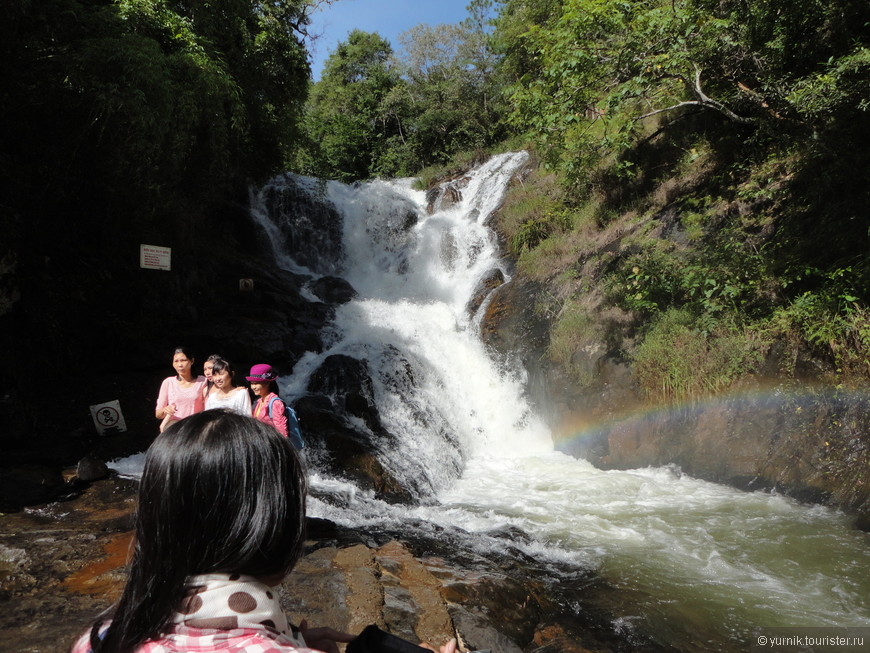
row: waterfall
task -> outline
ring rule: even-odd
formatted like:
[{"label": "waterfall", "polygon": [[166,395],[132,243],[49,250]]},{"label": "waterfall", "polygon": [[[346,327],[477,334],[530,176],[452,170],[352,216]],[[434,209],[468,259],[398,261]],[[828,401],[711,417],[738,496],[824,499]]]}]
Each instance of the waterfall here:
[{"label": "waterfall", "polygon": [[[367,361],[380,416],[397,439],[379,453],[386,467],[418,491],[421,501],[411,506],[389,504],[339,478],[315,470],[311,487],[329,500],[311,499],[311,512],[349,525],[371,528],[447,527],[467,535],[468,546],[492,552],[504,547],[504,540],[491,534],[517,528],[530,536],[513,544],[536,559],[551,563],[556,575],[565,565],[594,570],[614,585],[640,596],[615,618],[613,627],[628,635],[637,628],[680,650],[746,650],[753,627],[819,626],[870,627],[870,583],[865,572],[870,564],[870,537],[851,529],[844,515],[823,507],[808,507],[768,492],[747,493],[686,477],[673,468],[605,472],[554,451],[549,432],[525,400],[523,370],[499,367],[481,344],[471,298],[483,278],[495,271],[509,278],[487,221],[501,200],[510,177],[526,159],[524,153],[498,155],[446,188],[433,200],[404,180],[348,185],[285,177],[274,183],[311,189],[340,216],[341,243],[296,236],[295,245],[332,253],[336,258],[304,264],[312,275],[339,274],[354,286],[359,295],[338,309],[323,353],[305,355],[282,390],[291,398],[305,395],[309,378],[329,355],[340,354]],[[272,214],[270,219],[282,224],[303,219]],[[328,231],[337,242],[338,228]]]},{"label": "waterfall", "polygon": [[[748,651],[754,627],[870,627],[870,536],[852,529],[845,515],[825,507],[804,505],[770,492],[747,493],[690,478],[674,468],[604,471],[554,450],[548,429],[526,401],[524,372],[493,360],[478,337],[480,307],[470,301],[484,279],[495,273],[510,279],[487,222],[503,198],[509,180],[527,158],[524,153],[502,154],[442,188],[438,198],[412,188],[409,179],[348,185],[283,174],[252,196],[252,213],[262,224],[280,265],[312,280],[341,276],[355,288],[357,296],[337,308],[322,352],[308,352],[282,382],[282,395],[291,401],[305,399],[312,381],[328,360],[364,361],[381,425],[354,415],[347,417],[358,430],[370,432],[383,467],[413,490],[416,501],[392,504],[311,460],[310,514],[355,527],[394,531],[451,529],[469,548],[492,554],[517,549],[550,567],[554,578],[571,568],[590,570],[630,597],[614,616],[613,627],[629,637],[635,631],[678,650]],[[503,533],[526,533],[507,545]]]},{"label": "waterfall", "polygon": [[[338,308],[323,352],[305,355],[281,390],[289,400],[305,395],[311,376],[328,357],[340,355],[367,362],[379,415],[391,433],[401,435],[380,446],[380,462],[425,500],[450,486],[461,475],[469,458],[494,447],[506,447],[518,454],[552,449],[548,430],[526,405],[521,371],[498,368],[478,338],[476,313],[469,308],[469,301],[482,280],[492,272],[508,277],[495,240],[485,223],[501,202],[508,180],[527,158],[526,152],[496,156],[462,180],[461,200],[430,214],[426,209],[426,192],[411,189],[410,180],[376,181],[352,186],[334,182],[318,185],[314,180],[286,175],[275,180],[260,193],[255,210],[266,229],[279,256],[287,251],[296,260],[296,249],[328,251],[336,258],[305,262],[312,276],[329,273],[344,277],[358,293],[356,298]],[[303,234],[290,243],[273,240],[290,227],[311,222],[286,202],[274,200],[288,189],[295,198],[301,188],[315,194],[340,217],[341,241],[327,244],[321,235],[315,243]],[[325,232],[334,233],[334,225],[325,225]],[[311,212],[310,203],[304,204],[302,212]]]}]

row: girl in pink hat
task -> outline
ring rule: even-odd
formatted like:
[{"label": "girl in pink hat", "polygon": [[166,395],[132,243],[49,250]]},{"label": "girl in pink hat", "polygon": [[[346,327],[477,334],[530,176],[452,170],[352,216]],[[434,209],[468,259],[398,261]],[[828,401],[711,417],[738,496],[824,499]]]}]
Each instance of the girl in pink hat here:
[{"label": "girl in pink hat", "polygon": [[273,367],[267,364],[257,364],[252,367],[246,379],[250,384],[251,389],[258,398],[252,409],[253,416],[258,420],[272,426],[283,436],[289,438],[296,449],[302,449],[304,445],[295,412],[278,397],[277,372]]}]

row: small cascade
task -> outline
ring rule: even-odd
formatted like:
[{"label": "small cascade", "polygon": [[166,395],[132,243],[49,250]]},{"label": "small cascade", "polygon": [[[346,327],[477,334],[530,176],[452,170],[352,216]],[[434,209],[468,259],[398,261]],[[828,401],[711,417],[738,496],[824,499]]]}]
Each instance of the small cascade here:
[{"label": "small cascade", "polygon": [[[528,158],[525,152],[499,155],[465,177],[462,188],[442,210],[427,211],[426,193],[411,189],[411,180],[381,181],[350,185],[287,175],[274,179],[257,195],[254,210],[268,232],[281,234],[281,242],[272,241],[274,248],[314,275],[338,275],[352,286],[357,296],[337,308],[324,351],[304,356],[282,390],[287,398],[299,400],[303,414],[310,409],[314,421],[323,417],[311,396],[343,419],[342,428],[355,431],[366,441],[387,473],[412,492],[413,500],[427,502],[461,476],[467,460],[476,452],[512,436],[517,451],[551,448],[549,432],[524,401],[522,374],[496,367],[477,337],[473,312],[482,306],[481,283],[490,290],[508,278],[494,238],[484,223],[502,201],[509,179]],[[324,221],[324,234],[313,238],[313,215]],[[301,191],[313,194],[297,207],[291,203]],[[341,242],[335,242],[335,232],[341,230]]]}]

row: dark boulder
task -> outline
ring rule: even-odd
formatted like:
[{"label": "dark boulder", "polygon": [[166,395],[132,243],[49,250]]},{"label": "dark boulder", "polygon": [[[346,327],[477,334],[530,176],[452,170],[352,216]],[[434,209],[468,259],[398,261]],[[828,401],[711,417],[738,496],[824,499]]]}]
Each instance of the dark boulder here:
[{"label": "dark boulder", "polygon": [[428,190],[426,194],[427,208],[427,212],[431,214],[449,209],[461,202],[463,198],[462,190],[469,184],[470,177],[462,177],[441,184],[438,186]]},{"label": "dark boulder", "polygon": [[349,302],[357,296],[357,292],[349,282],[342,278],[333,276],[326,276],[318,279],[312,282],[309,287],[312,293],[324,302],[332,304],[343,304]]},{"label": "dark boulder", "polygon": [[308,391],[313,394],[321,394],[331,398],[336,410],[361,419],[373,432],[380,433],[384,432],[374,395],[374,390],[366,362],[344,355],[333,355],[326,358],[322,364],[309,379]]},{"label": "dark boulder", "polygon": [[320,273],[335,273],[342,256],[342,237],[343,219],[326,195],[324,182],[287,173],[270,181],[261,192],[259,199],[263,207],[278,225],[282,234],[284,250],[292,256],[296,262]]},{"label": "dark boulder", "polygon": [[391,502],[411,502],[413,498],[410,492],[391,474],[385,469],[378,459],[376,446],[372,438],[372,434],[349,423],[347,419],[333,410],[327,397],[314,395],[304,397],[295,402],[294,407],[298,415],[309,455],[316,458],[319,466],[324,468],[334,475],[344,477],[355,482],[360,488],[373,490],[378,497]]},{"label": "dark boulder", "polygon": [[76,468],[76,476],[80,481],[89,482],[105,479],[109,476],[110,471],[105,462],[90,453],[79,461]]},{"label": "dark boulder", "polygon": [[25,506],[49,502],[56,499],[65,492],[67,487],[59,470],[39,464],[24,464],[11,469],[0,470],[0,512],[12,512],[20,509]]}]

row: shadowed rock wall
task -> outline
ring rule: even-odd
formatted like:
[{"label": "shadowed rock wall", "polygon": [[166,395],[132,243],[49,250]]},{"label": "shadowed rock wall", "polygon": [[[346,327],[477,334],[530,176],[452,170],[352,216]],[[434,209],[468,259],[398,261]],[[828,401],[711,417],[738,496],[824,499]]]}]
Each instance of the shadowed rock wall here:
[{"label": "shadowed rock wall", "polygon": [[870,457],[870,395],[865,391],[825,388],[795,383],[793,379],[763,379],[742,388],[741,394],[680,406],[654,406],[645,401],[631,374],[630,364],[607,350],[605,336],[577,353],[587,368],[589,383],[581,387],[559,368],[547,361],[548,325],[534,309],[541,287],[518,278],[499,288],[482,324],[485,342],[501,355],[520,357],[530,370],[529,394],[553,428],[559,448],[603,468],[628,468],[675,464],[692,476],[745,489],[775,489],[803,500],[839,507],[856,515],[859,528],[870,529],[870,473],[867,462]]}]

